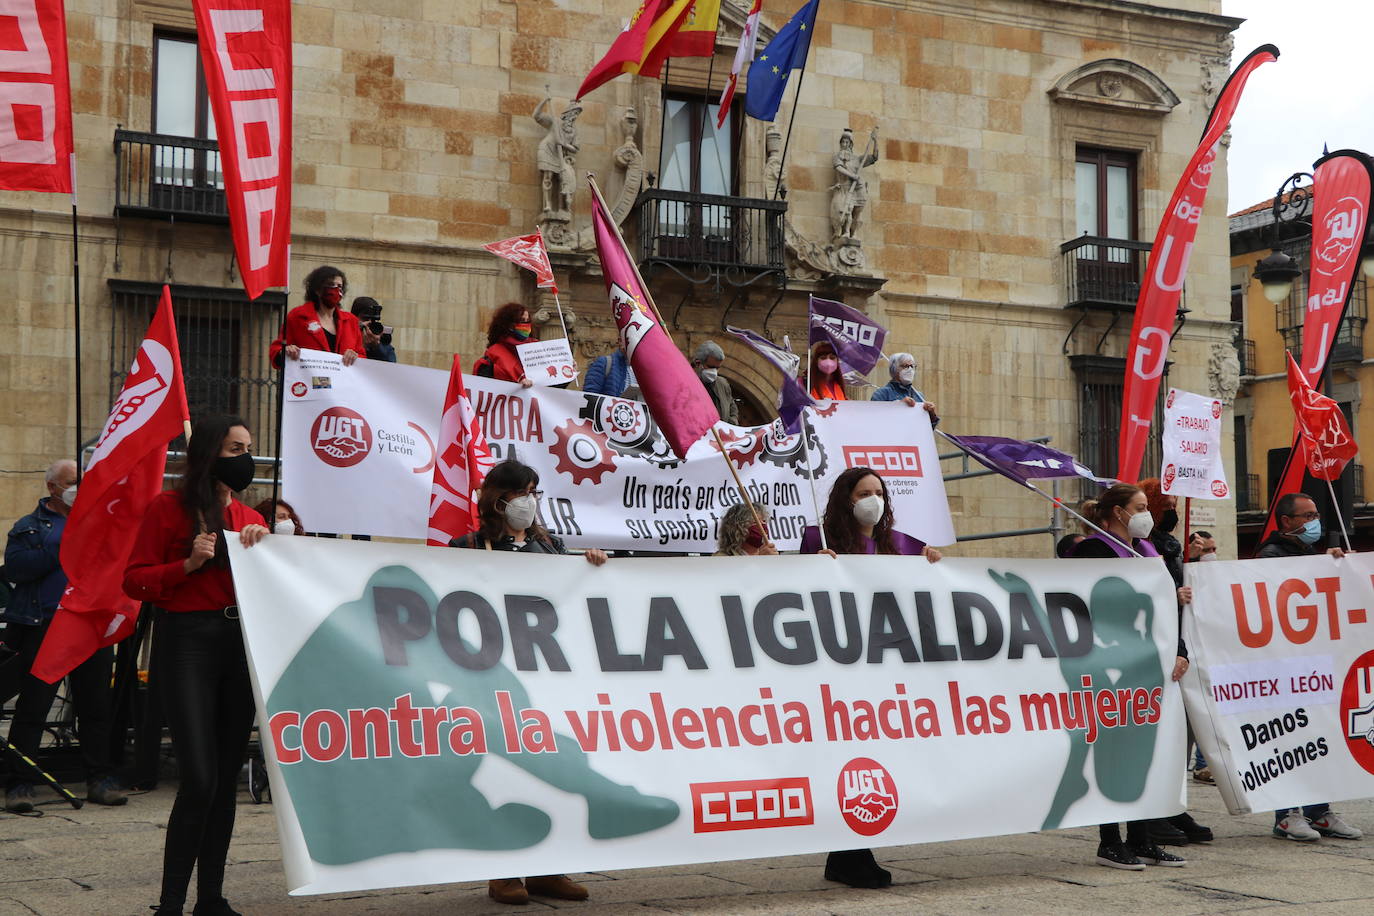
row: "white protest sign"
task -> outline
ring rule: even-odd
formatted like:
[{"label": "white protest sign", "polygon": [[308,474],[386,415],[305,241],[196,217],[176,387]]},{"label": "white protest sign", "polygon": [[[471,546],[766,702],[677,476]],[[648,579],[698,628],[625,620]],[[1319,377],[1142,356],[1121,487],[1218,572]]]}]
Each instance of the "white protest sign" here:
[{"label": "white protest sign", "polygon": [[1224,499],[1230,496],[1221,454],[1222,402],[1218,399],[1171,388],[1166,399],[1162,443],[1161,492],[1181,497],[1207,499]]},{"label": "white protest sign", "polygon": [[565,384],[573,381],[577,374],[576,365],[567,338],[550,340],[532,341],[517,345],[516,349],[526,375],[535,385],[546,386]]}]

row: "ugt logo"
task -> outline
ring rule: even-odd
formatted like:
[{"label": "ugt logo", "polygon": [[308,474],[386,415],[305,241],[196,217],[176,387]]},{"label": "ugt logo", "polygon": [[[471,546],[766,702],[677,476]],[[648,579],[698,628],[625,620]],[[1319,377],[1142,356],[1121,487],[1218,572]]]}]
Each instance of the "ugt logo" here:
[{"label": "ugt logo", "polygon": [[838,778],[837,791],[840,810],[848,826],[862,836],[874,836],[886,829],[894,821],[898,806],[898,794],[895,784],[887,770],[874,760],[862,757],[853,759],[844,766]]},{"label": "ugt logo", "polygon": [[1374,649],[1357,658],[1347,673],[1340,698],[1340,716],[1347,747],[1358,764],[1370,773],[1374,773]]},{"label": "ugt logo", "polygon": [[369,425],[363,416],[350,408],[336,406],[323,411],[314,421],[311,431],[311,445],[320,460],[334,467],[345,468],[358,464],[366,457],[372,447],[373,435]]}]

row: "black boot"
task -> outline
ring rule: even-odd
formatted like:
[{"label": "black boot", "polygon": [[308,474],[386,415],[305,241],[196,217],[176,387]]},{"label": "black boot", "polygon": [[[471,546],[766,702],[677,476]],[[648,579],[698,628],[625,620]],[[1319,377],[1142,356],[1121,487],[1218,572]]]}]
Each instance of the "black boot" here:
[{"label": "black boot", "polygon": [[1189,813],[1185,812],[1167,819],[1168,823],[1184,833],[1190,842],[1211,842],[1215,837],[1211,829],[1196,822]]},{"label": "black boot", "polygon": [[233,909],[223,896],[207,901],[198,899],[191,916],[243,916]]},{"label": "black boot", "polygon": [[835,881],[852,887],[877,889],[890,886],[892,881],[891,873],[877,865],[870,849],[831,852],[828,856],[824,876],[828,880]]}]

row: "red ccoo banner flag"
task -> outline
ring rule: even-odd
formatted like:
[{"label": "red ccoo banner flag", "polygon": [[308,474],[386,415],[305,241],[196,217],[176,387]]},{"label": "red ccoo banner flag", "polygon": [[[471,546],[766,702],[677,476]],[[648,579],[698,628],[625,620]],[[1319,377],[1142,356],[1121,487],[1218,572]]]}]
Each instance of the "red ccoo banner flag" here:
[{"label": "red ccoo banner flag", "polygon": [[193,0],[208,93],[218,135],[234,246],[248,297],[255,300],[268,287],[288,285],[291,196],[292,129],[292,52],[290,0]]},{"label": "red ccoo banner flag", "polygon": [[448,546],[450,541],[480,529],[480,520],[477,507],[477,494],[487,473],[495,464],[480,424],[463,384],[460,358],[455,354],[440,427],[437,456],[434,465],[427,544],[433,546]]},{"label": "red ccoo banner flag", "polygon": [[[1339,150],[1321,157],[1314,165],[1313,178],[1311,264],[1302,340],[1302,361],[1299,373],[1308,388],[1315,388],[1326,367],[1335,337],[1353,290],[1356,271],[1360,269],[1360,254],[1374,192],[1374,162],[1364,153],[1352,150]],[[1274,505],[1282,494],[1302,491],[1304,474],[1309,465],[1308,442],[1298,427],[1279,485],[1273,488],[1273,497],[1261,538],[1261,544],[1275,529]]]},{"label": "red ccoo banner flag", "polygon": [[1159,226],[1150,254],[1147,276],[1142,280],[1128,352],[1120,426],[1118,478],[1124,481],[1137,481],[1148,439],[1151,420],[1170,341],[1170,330],[1174,321],[1211,176],[1218,145],[1231,120],[1247,80],[1258,66],[1278,58],[1278,48],[1265,44],[1252,52],[1235,70],[1223,88],[1213,108],[1200,143],[1181,176]]},{"label": "red ccoo banner flag", "polygon": [[8,0],[0,4],[0,190],[70,193],[73,189],[73,141],[65,16],[62,0]]},{"label": "red ccoo banner flag", "polygon": [[32,667],[33,675],[53,684],[102,648],[131,635],[141,605],[123,592],[123,580],[130,553],[148,503],[162,491],[168,443],[185,430],[189,416],[169,287],[164,285],[161,301],[119,395],[110,412],[81,483],[62,538],[60,560],[69,583]]}]

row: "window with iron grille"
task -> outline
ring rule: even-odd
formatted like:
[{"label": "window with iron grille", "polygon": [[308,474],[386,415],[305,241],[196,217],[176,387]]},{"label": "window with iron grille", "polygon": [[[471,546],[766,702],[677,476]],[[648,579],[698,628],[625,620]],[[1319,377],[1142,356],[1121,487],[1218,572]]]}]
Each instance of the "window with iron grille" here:
[{"label": "window with iron grille", "polygon": [[[256,454],[276,456],[276,405],[279,401],[277,373],[271,369],[268,357],[269,345],[279,332],[283,294],[269,292],[251,303],[240,289],[171,285],[171,290],[184,378],[192,422],[210,413],[226,413],[243,417],[253,433]],[[111,401],[116,396],[156,310],[162,288],[161,284],[108,280],[112,300],[110,349]]]},{"label": "window with iron grille", "polygon": [[[1124,389],[1125,359],[1095,355],[1078,355],[1069,357],[1079,388],[1079,447],[1077,459],[1102,477],[1114,475],[1118,469],[1120,425]],[[1170,363],[1166,362],[1160,377],[1160,385],[1151,428],[1157,433],[1149,437],[1141,469],[1142,477],[1157,477],[1161,461],[1161,453],[1157,431],[1163,427],[1163,401],[1169,386],[1167,380]],[[1083,499],[1100,495],[1101,488],[1085,479],[1082,488]]]},{"label": "window with iron grille", "polygon": [[[1302,339],[1306,310],[1306,302],[1310,287],[1310,239],[1299,239],[1284,245],[1283,249],[1305,272],[1294,280],[1293,290],[1284,301],[1276,305],[1276,327],[1283,337],[1285,348],[1291,351],[1295,360],[1302,361]],[[1363,359],[1363,338],[1368,316],[1367,283],[1362,271],[1356,271],[1351,295],[1330,354],[1332,360],[1339,362]]]}]

